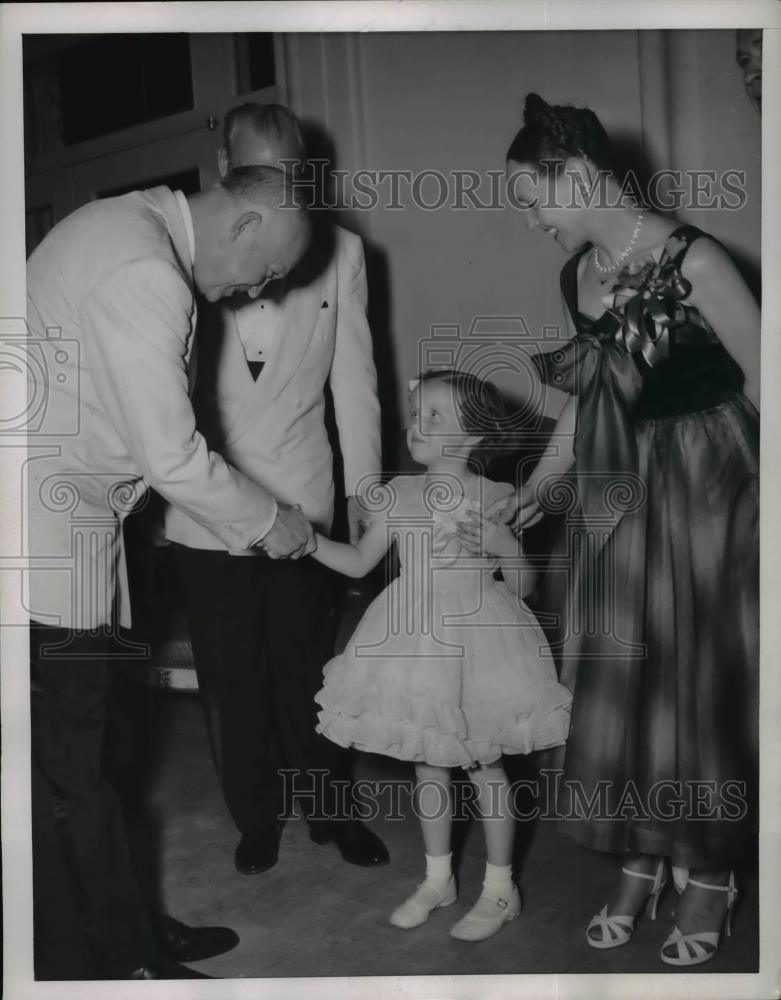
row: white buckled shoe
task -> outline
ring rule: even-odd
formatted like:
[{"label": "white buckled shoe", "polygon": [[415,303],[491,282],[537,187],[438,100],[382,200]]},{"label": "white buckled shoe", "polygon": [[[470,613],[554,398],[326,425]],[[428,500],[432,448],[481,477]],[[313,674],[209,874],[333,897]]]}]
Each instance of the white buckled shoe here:
[{"label": "white buckled shoe", "polygon": [[404,929],[412,929],[425,923],[433,910],[451,905],[457,901],[457,891],[454,877],[452,874],[445,887],[441,889],[435,885],[425,881],[419,885],[415,892],[391,914],[389,920],[392,925]]},{"label": "white buckled shoe", "polygon": [[451,937],[465,941],[477,941],[486,939],[497,933],[504,924],[518,917],[523,907],[518,887],[514,886],[509,897],[499,897],[492,895],[482,894],[474,906],[450,931]]}]

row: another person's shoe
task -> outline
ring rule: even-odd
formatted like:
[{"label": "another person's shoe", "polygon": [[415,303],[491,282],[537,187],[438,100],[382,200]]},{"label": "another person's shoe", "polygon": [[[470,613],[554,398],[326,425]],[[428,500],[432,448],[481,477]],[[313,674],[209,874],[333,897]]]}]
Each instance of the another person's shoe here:
[{"label": "another person's shoe", "polygon": [[343,820],[339,821],[311,821],[310,826],[310,837],[312,841],[321,845],[334,842],[340,852],[344,860],[351,864],[368,867],[387,863],[390,859],[387,849],[379,837],[358,820]]},{"label": "another person's shoe", "polygon": [[194,962],[204,960],[227,952],[238,946],[240,939],[236,932],[226,927],[190,927],[171,917],[163,914],[155,914],[156,940],[161,953],[174,962]]},{"label": "another person's shoe", "polygon": [[517,887],[513,886],[510,896],[497,896],[484,892],[473,907],[450,931],[451,937],[465,941],[478,941],[487,939],[497,933],[503,925],[519,916],[522,906],[520,894]]},{"label": "another person's shoe", "polygon": [[[631,915],[615,914],[607,915],[607,903],[599,913],[592,918],[587,928],[586,935],[588,944],[597,949],[609,949],[621,946],[629,942],[634,931],[636,917]],[[622,872],[633,877],[647,880],[653,883],[646,901],[643,906],[651,920],[655,920],[661,895],[667,883],[664,858],[660,858],[654,875],[648,874],[622,867]]]},{"label": "another person's shoe", "polygon": [[175,962],[162,958],[159,962],[149,966],[143,966],[135,970],[128,977],[121,977],[135,980],[160,979],[164,980],[207,979],[215,978],[188,968]]},{"label": "another person's shoe", "polygon": [[449,881],[443,886],[425,881],[418,886],[414,893],[391,914],[389,920],[392,925],[404,929],[412,929],[425,923],[433,910],[454,904],[457,899],[457,891],[454,877],[451,873]]},{"label": "another person's shoe", "polygon": [[[691,966],[704,963],[713,958],[720,946],[721,930],[699,932],[684,935],[676,925],[662,946],[660,956],[665,963],[676,966]],[[735,884],[734,872],[730,872],[729,881],[726,886],[705,883],[688,877],[687,883],[707,890],[727,892],[727,906],[723,924],[727,936],[731,936],[733,910],[738,894]]]},{"label": "another person's shoe", "polygon": [[267,829],[243,834],[236,849],[234,858],[236,870],[245,875],[258,874],[267,871],[276,864],[278,857],[281,829],[280,824],[275,824]]}]

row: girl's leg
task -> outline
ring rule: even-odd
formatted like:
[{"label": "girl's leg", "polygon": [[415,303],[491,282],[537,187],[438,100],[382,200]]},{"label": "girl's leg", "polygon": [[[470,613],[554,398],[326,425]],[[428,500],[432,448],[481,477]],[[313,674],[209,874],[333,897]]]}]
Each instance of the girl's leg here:
[{"label": "girl's leg", "polygon": [[419,763],[416,768],[415,810],[421,824],[426,856],[426,877],[413,894],[391,914],[390,922],[395,926],[409,930],[426,922],[432,910],[455,903],[457,895],[451,864],[450,840],[452,820],[452,812],[449,769]]},{"label": "girl's leg", "polygon": [[451,930],[451,935],[457,939],[473,941],[488,938],[497,932],[504,924],[518,916],[521,909],[520,895],[512,880],[512,854],[514,838],[514,818],[510,802],[509,785],[501,763],[482,766],[468,773],[477,790],[477,800],[483,823],[487,856],[486,872],[481,895],[474,907]]},{"label": "girl's leg", "polygon": [[477,801],[482,819],[488,865],[498,867],[511,867],[515,828],[514,818],[509,798],[510,788],[502,763],[498,763],[490,765],[482,766],[467,772],[477,791]]},{"label": "girl's leg", "polygon": [[425,764],[415,764],[416,786],[413,800],[416,814],[419,818],[427,857],[442,857],[450,854],[451,829],[452,825],[451,776],[449,769]]}]

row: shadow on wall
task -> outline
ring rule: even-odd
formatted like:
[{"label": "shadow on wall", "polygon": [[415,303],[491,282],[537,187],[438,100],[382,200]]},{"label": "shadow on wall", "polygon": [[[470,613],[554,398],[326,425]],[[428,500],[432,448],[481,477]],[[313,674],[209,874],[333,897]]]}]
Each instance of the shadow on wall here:
[{"label": "shadow on wall", "polygon": [[[636,136],[630,133],[619,132],[611,138],[613,171],[621,182],[629,182],[631,173],[634,179],[632,190],[637,190],[645,197],[653,192],[652,179],[659,167],[652,162]],[[721,241],[735,263],[744,280],[757,301],[761,301],[761,266],[733,244]],[[672,219],[677,219],[676,211],[671,208],[666,209],[657,204],[649,206],[660,214]],[[659,184],[659,193],[664,199],[664,185]],[[659,198],[658,194],[653,200],[658,203]]]},{"label": "shadow on wall", "polygon": [[[390,283],[387,252],[366,237],[364,221],[359,214],[339,206],[333,184],[332,172],[337,169],[337,153],[332,137],[317,122],[308,121],[301,123],[310,160],[324,161],[314,175],[325,184],[325,188],[315,191],[316,204],[326,206],[318,209],[324,218],[360,236],[363,241],[367,273],[368,295],[368,315],[378,379],[378,391],[381,413],[383,468],[398,468],[400,459],[398,429],[403,423],[398,404],[398,380],[395,354],[393,346]],[[337,450],[339,441],[332,441]]]},{"label": "shadow on wall", "polygon": [[656,170],[647,153],[634,134],[619,131],[611,135],[611,165],[614,173],[619,182],[629,184],[632,177],[636,183],[632,182],[632,187],[628,189],[629,193],[637,192],[639,196],[645,198],[650,188],[652,179]]}]

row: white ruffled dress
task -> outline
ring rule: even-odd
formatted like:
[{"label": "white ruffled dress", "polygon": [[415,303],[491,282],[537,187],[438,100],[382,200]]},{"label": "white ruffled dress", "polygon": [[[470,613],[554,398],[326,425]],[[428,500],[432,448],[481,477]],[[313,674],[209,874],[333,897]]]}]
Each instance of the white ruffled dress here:
[{"label": "white ruffled dress", "polygon": [[480,501],[464,499],[450,484],[415,475],[397,477],[385,487],[384,519],[396,540],[402,572],[370,605],[343,653],[325,665],[323,686],[315,698],[320,707],[317,730],[337,744],[404,760],[450,767],[493,763],[503,754],[523,754],[564,744],[569,729],[571,693],[558,682],[547,641],[532,611],[495,575],[496,559],[468,554],[456,536],[457,524],[469,508],[487,507],[513,487],[481,479]]}]

